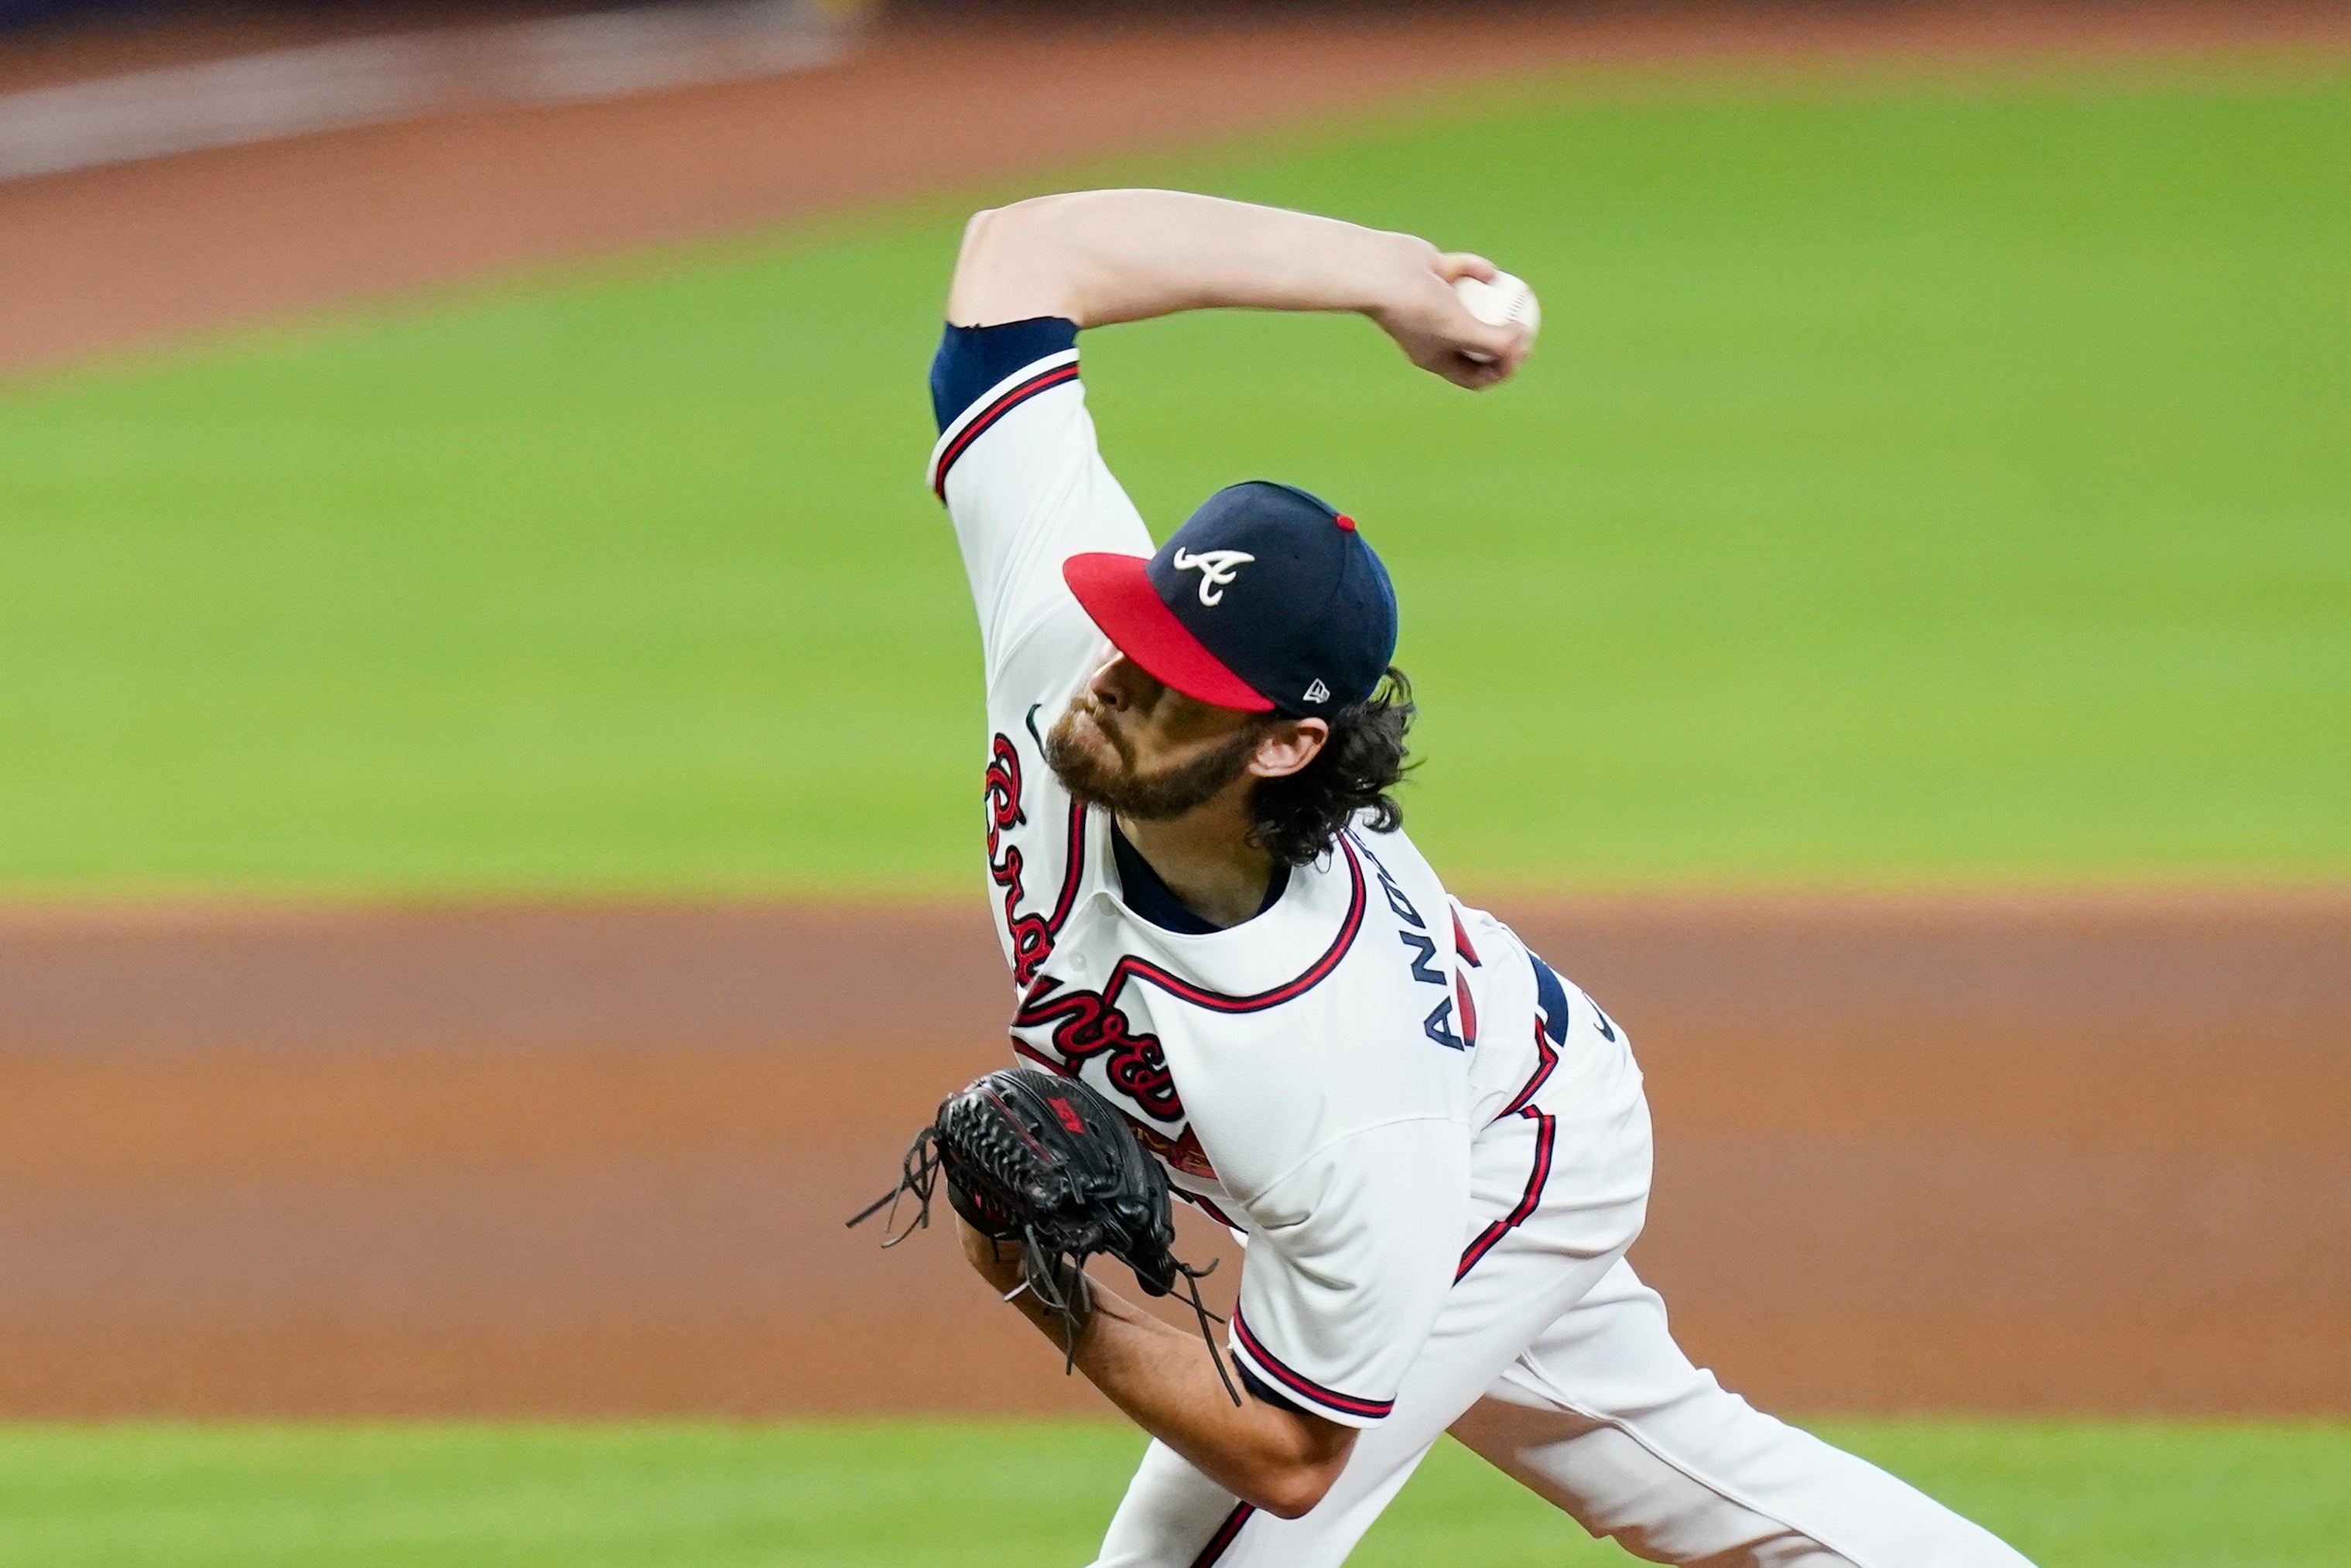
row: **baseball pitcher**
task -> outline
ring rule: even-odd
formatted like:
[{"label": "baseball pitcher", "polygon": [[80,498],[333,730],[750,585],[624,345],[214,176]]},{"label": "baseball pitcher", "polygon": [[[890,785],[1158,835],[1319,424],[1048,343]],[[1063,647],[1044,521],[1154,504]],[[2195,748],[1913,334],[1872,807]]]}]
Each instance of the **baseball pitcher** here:
[{"label": "baseball pitcher", "polygon": [[990,739],[984,780],[988,890],[1014,982],[1013,1050],[1069,1091],[1035,1100],[1030,1128],[1080,1134],[1099,1095],[1165,1168],[1165,1184],[1242,1239],[1246,1257],[1220,1364],[1201,1344],[1102,1285],[1040,1272],[977,1197],[956,1203],[972,1266],[1154,1440],[1100,1550],[1100,1568],[1321,1568],[1340,1563],[1446,1431],[1590,1529],[1664,1563],[2016,1568],[2018,1553],[1898,1480],[1750,1407],[1687,1360],[1624,1254],[1641,1228],[1652,1168],[1649,1116],[1624,1029],[1489,915],[1459,904],[1404,833],[1395,799],[1414,704],[1394,654],[1398,600],[1364,524],[1312,493],[1257,480],[1215,493],[1159,549],[1100,454],[1079,374],[1081,329],[1214,307],[1363,313],[1421,368],[1472,391],[1500,383],[1526,357],[1526,328],[1472,315],[1455,284],[1497,276],[1482,258],[1332,220],[1175,193],[1111,190],[1026,201],[972,219],[959,256],[931,384],[940,430],[928,476],[952,518],[981,625]]}]

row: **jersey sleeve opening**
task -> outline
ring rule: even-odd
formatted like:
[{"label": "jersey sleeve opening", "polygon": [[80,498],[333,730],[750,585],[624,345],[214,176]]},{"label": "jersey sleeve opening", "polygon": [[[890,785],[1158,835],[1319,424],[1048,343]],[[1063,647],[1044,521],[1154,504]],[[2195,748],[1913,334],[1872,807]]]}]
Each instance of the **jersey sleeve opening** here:
[{"label": "jersey sleeve opening", "polygon": [[1035,362],[1069,350],[1075,347],[1078,329],[1074,322],[1056,317],[1040,317],[1009,323],[975,327],[946,325],[931,369],[930,388],[937,426],[943,432],[998,383]]}]

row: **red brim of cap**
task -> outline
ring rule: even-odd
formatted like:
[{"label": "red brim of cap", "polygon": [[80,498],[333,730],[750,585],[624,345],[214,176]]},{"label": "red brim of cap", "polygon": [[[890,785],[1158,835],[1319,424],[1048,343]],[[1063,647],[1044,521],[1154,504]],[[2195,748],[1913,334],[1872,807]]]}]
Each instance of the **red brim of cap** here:
[{"label": "red brim of cap", "polygon": [[1092,551],[1066,559],[1061,569],[1064,580],[1091,618],[1119,651],[1156,679],[1184,695],[1212,706],[1251,712],[1270,712],[1276,706],[1216,658],[1162,601],[1146,574],[1146,558]]}]

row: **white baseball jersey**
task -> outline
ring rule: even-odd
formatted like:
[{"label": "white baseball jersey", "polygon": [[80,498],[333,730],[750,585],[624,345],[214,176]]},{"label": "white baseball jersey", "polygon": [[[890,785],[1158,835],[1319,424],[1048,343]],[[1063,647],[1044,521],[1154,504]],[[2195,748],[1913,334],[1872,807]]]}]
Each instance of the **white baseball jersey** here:
[{"label": "white baseball jersey", "polygon": [[[1012,366],[947,421],[932,458],[931,481],[949,507],[981,621],[990,728],[986,828],[992,904],[1018,991],[1013,1047],[1027,1061],[1083,1079],[1128,1116],[1181,1192],[1249,1239],[1231,1338],[1234,1354],[1260,1385],[1332,1420],[1364,1427],[1383,1417],[1466,1260],[1514,1220],[1471,1197],[1471,1141],[1541,1073],[1552,1051],[1537,1012],[1538,969],[1499,923],[1457,907],[1405,834],[1353,828],[1321,862],[1293,870],[1269,908],[1235,928],[1186,934],[1142,918],[1124,896],[1107,812],[1076,805],[1044,763],[1042,737],[1110,650],[1063,582],[1061,563],[1081,551],[1149,555],[1154,546],[1134,506],[1101,458],[1071,347]],[[1530,1152],[1526,1202],[1541,1186],[1548,1147]]]},{"label": "white baseball jersey", "polygon": [[1171,897],[1100,811],[1076,807],[1042,760],[1043,736],[1109,650],[1059,571],[1072,553],[1153,550],[1142,520],[1099,456],[1066,321],[950,330],[933,373],[941,426],[930,474],[954,520],[982,626],[990,736],[985,789],[988,892],[1016,985],[1013,1047],[1024,1060],[1086,1081],[1127,1116],[1186,1195],[1249,1241],[1229,1349],[1255,1390],[1364,1430],[1329,1495],[1298,1520],[1265,1516],[1155,1441],[1110,1527],[1095,1568],[1337,1568],[1440,1434],[1453,1434],[1583,1523],[1653,1561],[1780,1568],[2031,1568],[2012,1549],[1895,1479],[1750,1407],[1684,1357],[1623,1253],[1642,1228],[1650,1176],[1649,1124],[1639,1075],[1622,1031],[1491,917],[1454,902],[1405,835],[1351,829],[1325,859],[1278,879],[1265,909],[1231,929],[1172,929]]}]

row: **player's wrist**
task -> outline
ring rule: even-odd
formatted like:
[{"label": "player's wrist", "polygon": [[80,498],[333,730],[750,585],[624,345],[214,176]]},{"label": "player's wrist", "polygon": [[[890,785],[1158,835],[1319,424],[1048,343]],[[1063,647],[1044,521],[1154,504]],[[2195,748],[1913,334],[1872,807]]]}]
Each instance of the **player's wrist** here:
[{"label": "player's wrist", "polygon": [[1024,1278],[1024,1252],[1019,1241],[998,1239],[977,1229],[957,1216],[964,1253],[973,1269],[1001,1296],[1012,1291]]},{"label": "player's wrist", "polygon": [[1416,306],[1441,253],[1431,243],[1412,235],[1387,231],[1367,231],[1372,242],[1366,248],[1362,265],[1361,297],[1353,308],[1384,327]]}]

